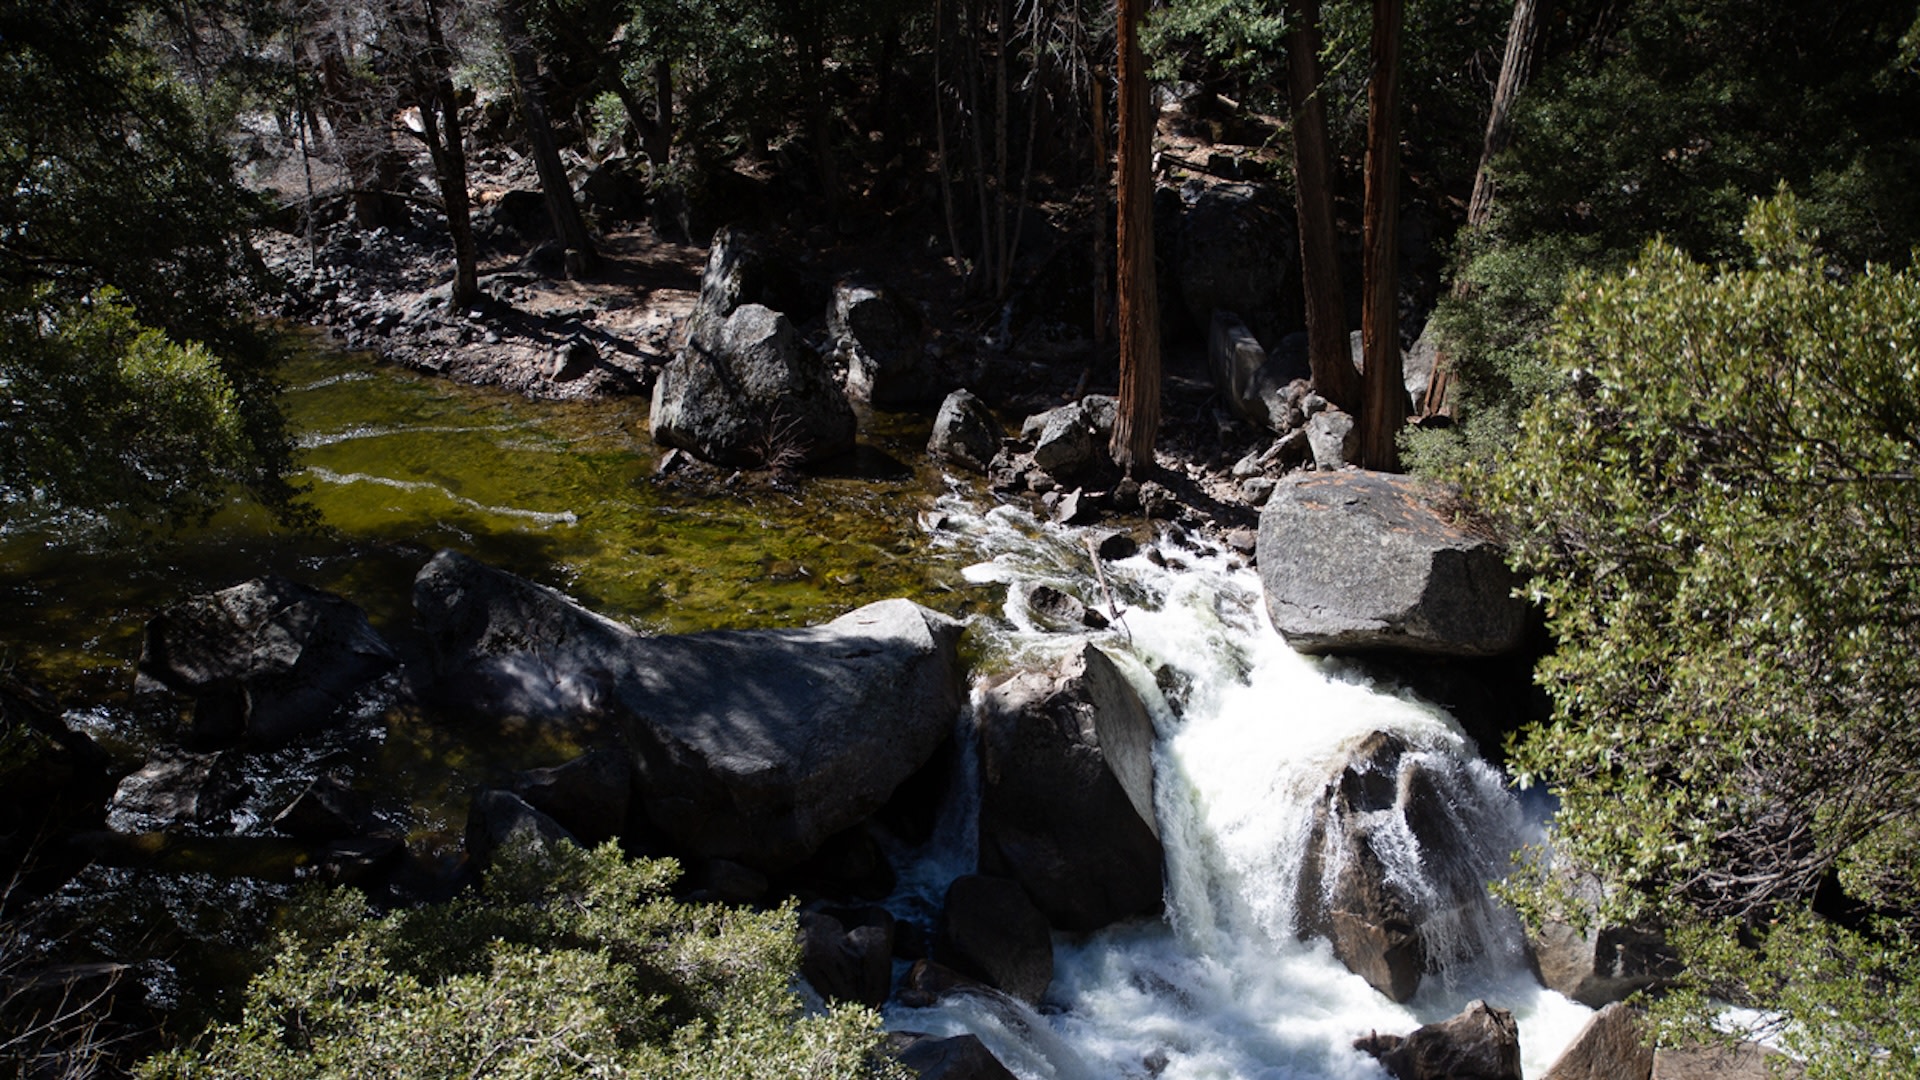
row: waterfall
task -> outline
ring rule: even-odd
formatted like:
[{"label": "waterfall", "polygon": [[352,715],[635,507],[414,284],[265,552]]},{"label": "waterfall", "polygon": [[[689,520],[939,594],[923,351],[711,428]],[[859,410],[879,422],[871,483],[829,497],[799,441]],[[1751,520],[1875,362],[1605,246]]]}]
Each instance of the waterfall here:
[{"label": "waterfall", "polygon": [[[1385,1072],[1351,1043],[1372,1031],[1403,1033],[1453,1014],[1476,996],[1516,1013],[1527,1075],[1539,1075],[1584,1022],[1588,1010],[1539,987],[1526,968],[1518,926],[1481,891],[1530,828],[1513,796],[1443,709],[1372,684],[1350,665],[1294,654],[1266,622],[1258,575],[1229,553],[1184,540],[1107,565],[1104,593],[1079,536],[1007,506],[981,512],[952,496],[937,508],[936,549],[966,565],[968,581],[1007,585],[1007,617],[977,625],[988,671],[1043,663],[1079,646],[1073,635],[1044,633],[1023,607],[1033,587],[1049,584],[1105,612],[1110,594],[1122,617],[1095,637],[1140,692],[1154,718],[1156,811],[1167,858],[1166,916],[1081,937],[1055,935],[1055,979],[1039,1012],[995,997],[952,995],[931,1008],[892,1008],[889,1027],[940,1034],[974,1033],[1024,1080],[1138,1078],[1380,1078]],[[1331,883],[1351,851],[1368,852],[1421,915],[1426,976],[1409,1003],[1398,1005],[1343,966],[1324,937],[1296,933],[1316,900],[1304,867]],[[1394,740],[1381,774],[1352,781],[1387,793],[1380,805],[1357,806],[1346,816],[1325,813],[1344,765],[1378,732]],[[1444,859],[1401,811],[1410,800],[1460,841]],[[969,851],[949,847],[941,864],[964,873]]]}]

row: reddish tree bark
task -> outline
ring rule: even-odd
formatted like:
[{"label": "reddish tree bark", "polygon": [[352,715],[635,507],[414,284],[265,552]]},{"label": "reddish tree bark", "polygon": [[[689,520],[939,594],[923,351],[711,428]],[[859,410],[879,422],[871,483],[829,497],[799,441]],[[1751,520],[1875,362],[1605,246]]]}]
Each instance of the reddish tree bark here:
[{"label": "reddish tree bark", "polygon": [[1144,66],[1137,35],[1144,0],[1117,0],[1118,72],[1118,184],[1117,276],[1120,370],[1118,407],[1110,447],[1114,461],[1130,474],[1150,470],[1154,463],[1154,444],[1160,417],[1160,354],[1151,210],[1152,188],[1151,163],[1153,124]]}]

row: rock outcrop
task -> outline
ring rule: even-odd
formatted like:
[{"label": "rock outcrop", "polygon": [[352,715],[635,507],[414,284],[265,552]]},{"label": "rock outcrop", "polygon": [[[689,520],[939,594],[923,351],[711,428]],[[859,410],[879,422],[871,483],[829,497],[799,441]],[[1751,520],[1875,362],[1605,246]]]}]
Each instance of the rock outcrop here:
[{"label": "rock outcrop", "polygon": [[1435,506],[1444,493],[1430,485],[1402,476],[1351,470],[1325,475],[1296,474],[1280,480],[1260,513],[1258,560],[1271,622],[1296,650],[1318,653],[1383,650],[1458,656],[1492,656],[1516,649],[1522,641],[1527,615],[1524,603],[1513,595],[1514,580],[1498,544],[1461,526]]},{"label": "rock outcrop", "polygon": [[987,690],[979,714],[982,775],[980,838],[982,870],[1018,880],[1055,928],[1088,932],[1127,917],[1156,915],[1163,907],[1164,853],[1156,829],[1153,796],[1153,724],[1141,700],[1111,659],[1091,644],[1056,671],[1023,671]]},{"label": "rock outcrop", "polygon": [[869,818],[947,739],[960,706],[959,623],[903,599],[873,603],[815,628],[648,637],[583,609],[558,593],[444,551],[422,570],[415,584],[415,609],[437,649],[440,684],[462,689],[467,709],[487,715],[510,715],[520,701],[590,707],[622,734],[635,771],[634,801],[645,824],[686,854],[735,861],[772,874],[813,856],[829,839]]}]

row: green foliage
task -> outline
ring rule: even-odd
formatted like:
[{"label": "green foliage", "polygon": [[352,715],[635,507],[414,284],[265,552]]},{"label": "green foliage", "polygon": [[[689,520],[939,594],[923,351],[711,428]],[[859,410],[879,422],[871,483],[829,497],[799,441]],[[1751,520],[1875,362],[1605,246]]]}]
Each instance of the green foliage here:
[{"label": "green foliage", "polygon": [[[231,95],[194,95],[131,33],[142,5],[104,0],[51,6],[35,0],[0,0],[0,317],[12,354],[0,359],[8,399],[0,408],[8,457],[0,494],[81,501],[82,508],[146,512],[179,496],[173,516],[192,517],[210,507],[215,487],[236,482],[292,520],[294,491],[286,482],[291,451],[274,399],[273,348],[251,322],[243,229],[256,203],[235,182],[216,107]],[[122,452],[108,436],[131,438],[136,445]],[[196,450],[208,477],[191,478]],[[106,476],[77,475],[98,467]]]},{"label": "green foliage", "polygon": [[[1659,241],[1619,275],[1574,277],[1544,345],[1557,385],[1526,412],[1510,459],[1475,485],[1480,499],[1509,525],[1532,599],[1544,606],[1558,648],[1536,671],[1556,702],[1553,718],[1518,737],[1509,760],[1524,782],[1549,782],[1562,800],[1553,825],[1553,860],[1535,863],[1512,892],[1537,914],[1586,915],[1616,922],[1656,921],[1678,928],[1696,990],[1778,1011],[1797,1042],[1825,1054],[1850,1045],[1879,1076],[1909,1075],[1920,1001],[1871,989],[1914,968],[1920,880],[1920,791],[1911,780],[1920,756],[1920,564],[1913,552],[1920,506],[1920,277],[1875,266],[1849,277],[1827,263],[1784,192],[1748,215],[1749,264],[1709,269]],[[1868,954],[1878,958],[1850,979],[1796,981],[1792,973],[1822,956],[1827,970]],[[1599,880],[1598,908],[1564,886],[1568,870]],[[1808,914],[1824,889],[1823,910],[1847,917],[1831,925]]]},{"label": "green foliage", "polygon": [[123,511],[137,520],[203,518],[225,502],[230,488],[252,476],[244,423],[233,385],[203,346],[175,344],[158,331],[139,324],[118,292],[105,288],[76,303],[56,307],[46,285],[0,306],[0,389],[0,498],[14,504],[72,506]]},{"label": "green foliage", "polygon": [[880,1053],[879,1017],[867,1009],[846,1007],[805,1015],[792,989],[799,955],[792,907],[763,912],[675,902],[665,892],[678,872],[671,861],[626,861],[612,843],[590,852],[566,844],[547,850],[527,842],[500,851],[482,893],[447,904],[372,917],[354,892],[310,893],[291,915],[271,965],[248,986],[243,1017],[208,1031],[196,1045],[151,1059],[139,1070],[143,1077],[421,1077],[488,1074],[515,1077],[687,1077],[750,1080],[805,1077],[833,1080],[902,1075]]}]

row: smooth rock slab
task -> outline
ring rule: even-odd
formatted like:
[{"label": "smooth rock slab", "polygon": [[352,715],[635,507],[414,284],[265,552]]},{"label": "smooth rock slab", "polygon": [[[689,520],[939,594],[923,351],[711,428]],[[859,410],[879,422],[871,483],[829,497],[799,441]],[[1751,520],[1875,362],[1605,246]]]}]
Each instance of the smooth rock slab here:
[{"label": "smooth rock slab", "polygon": [[1434,507],[1443,490],[1404,476],[1352,470],[1326,475],[1294,474],[1278,483],[1259,517],[1258,560],[1270,621],[1294,649],[1310,653],[1393,651],[1456,656],[1491,656],[1509,652],[1521,645],[1527,614],[1524,602],[1513,595],[1514,580],[1499,544],[1463,529]]},{"label": "smooth rock slab", "polygon": [[[565,697],[570,688],[591,687],[590,706],[623,733],[635,771],[634,799],[647,823],[683,851],[700,857],[729,859],[772,874],[813,856],[828,839],[870,817],[950,736],[962,699],[957,644],[962,624],[904,599],[876,602],[816,627],[648,637],[588,611],[553,591],[444,551],[424,568],[415,583],[415,604],[423,627],[435,643],[442,686],[487,691],[463,704],[481,714],[509,715],[513,698],[547,701]],[[531,684],[510,685],[516,672]]]}]

